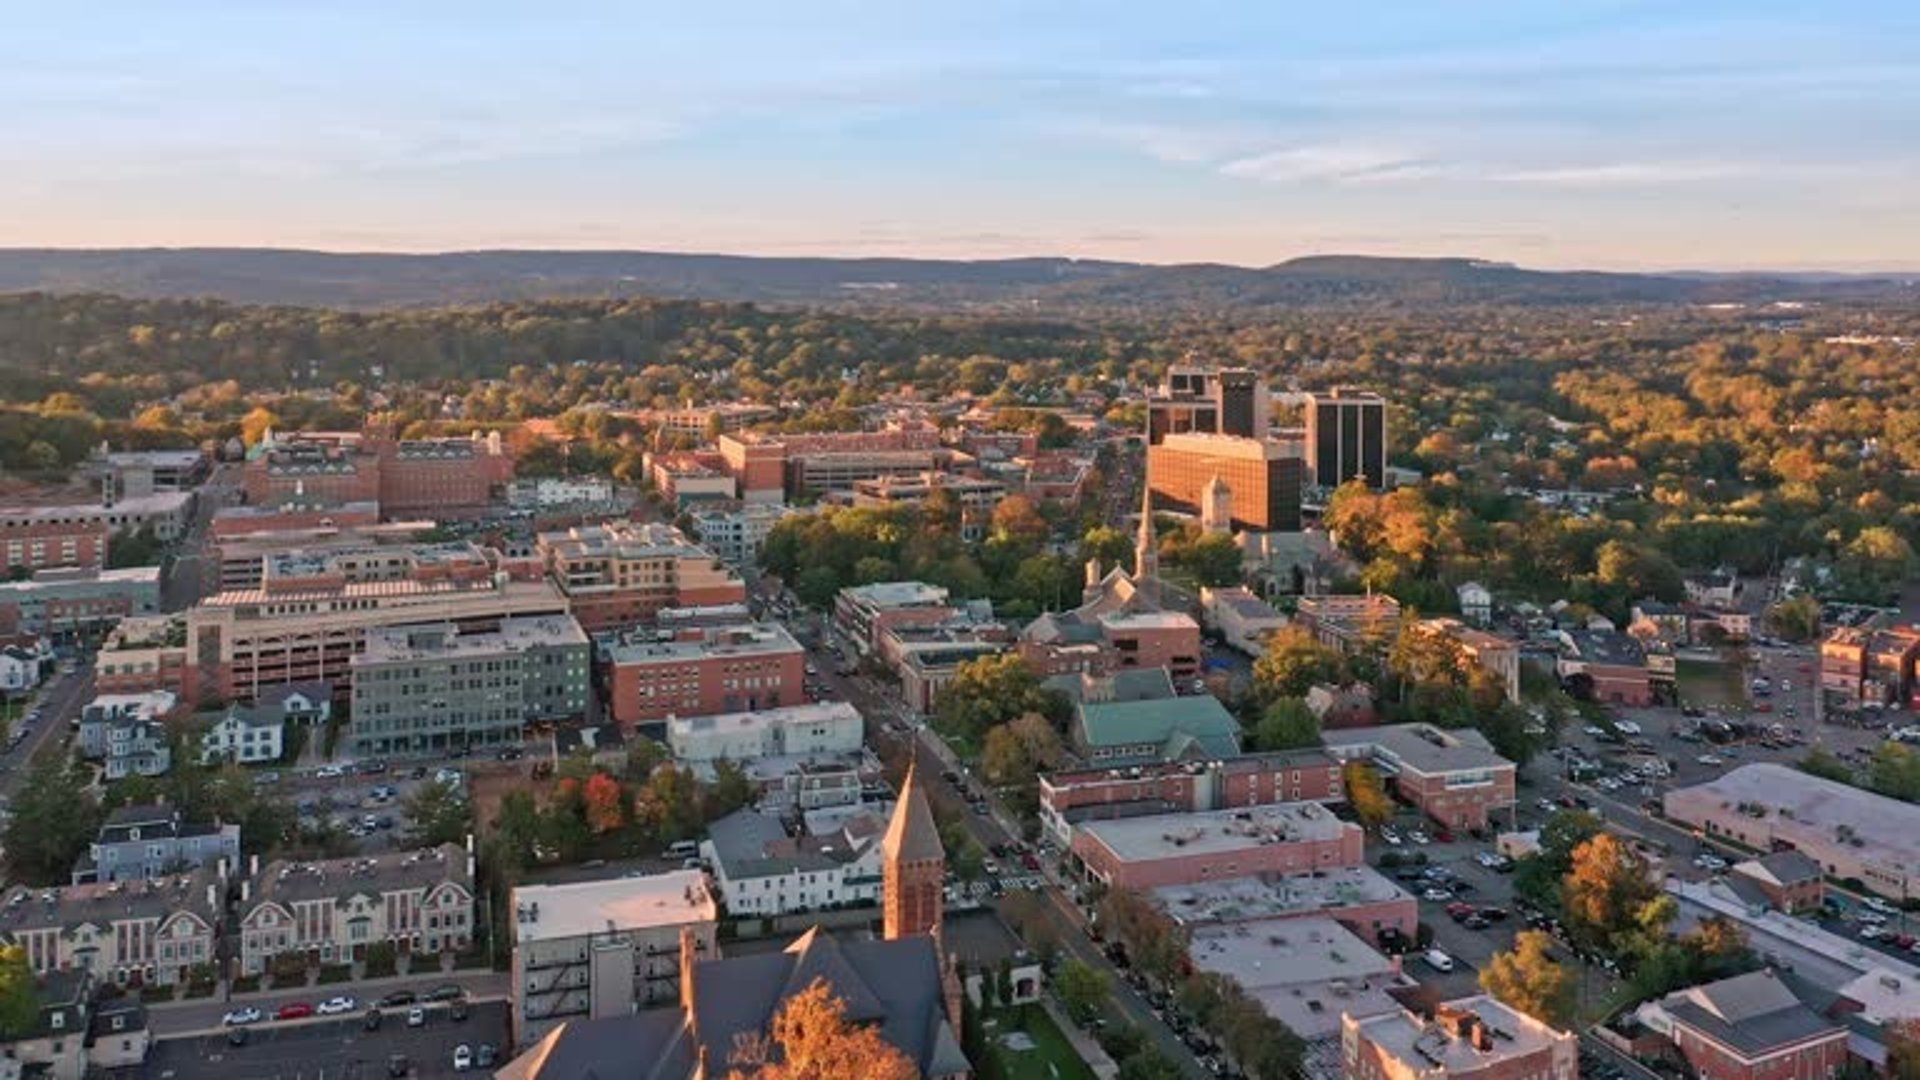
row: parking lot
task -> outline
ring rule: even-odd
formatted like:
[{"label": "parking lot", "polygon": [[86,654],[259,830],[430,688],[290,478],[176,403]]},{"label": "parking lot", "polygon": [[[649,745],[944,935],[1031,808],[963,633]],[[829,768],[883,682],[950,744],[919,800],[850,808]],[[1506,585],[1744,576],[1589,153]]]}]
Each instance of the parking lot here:
[{"label": "parking lot", "polygon": [[389,1012],[378,1032],[364,1031],[362,1016],[294,1023],[266,1023],[249,1028],[245,1046],[232,1046],[226,1033],[156,1041],[139,1075],[157,1080],[302,1080],[367,1080],[387,1076],[436,1077],[455,1075],[454,1054],[461,1044],[475,1050],[484,1042],[504,1050],[507,1045],[508,1006],[502,1001],[475,1005],[466,1021],[453,1022],[444,1007],[427,1010],[425,1026],[409,1029],[402,1012]]}]

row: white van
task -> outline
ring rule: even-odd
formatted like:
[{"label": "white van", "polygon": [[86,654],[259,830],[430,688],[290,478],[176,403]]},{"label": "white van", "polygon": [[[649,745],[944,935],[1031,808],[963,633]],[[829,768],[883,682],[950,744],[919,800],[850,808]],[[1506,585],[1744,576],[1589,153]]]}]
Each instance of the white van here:
[{"label": "white van", "polygon": [[1426,964],[1438,972],[1449,973],[1454,970],[1455,962],[1448,954],[1437,948],[1431,948],[1425,953],[1423,958]]},{"label": "white van", "polygon": [[675,842],[669,846],[666,853],[669,857],[683,859],[694,856],[698,854],[699,846],[697,842],[690,840],[684,840]]}]

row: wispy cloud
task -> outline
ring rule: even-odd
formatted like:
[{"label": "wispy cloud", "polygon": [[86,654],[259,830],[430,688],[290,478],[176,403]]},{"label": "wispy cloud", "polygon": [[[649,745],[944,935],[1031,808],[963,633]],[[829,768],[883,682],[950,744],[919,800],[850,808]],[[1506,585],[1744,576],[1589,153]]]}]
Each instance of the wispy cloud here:
[{"label": "wispy cloud", "polygon": [[1486,178],[1495,182],[1567,187],[1605,187],[1654,186],[1724,180],[1752,174],[1755,167],[1729,162],[1691,161],[1631,161],[1622,162],[1522,168],[1489,172]]},{"label": "wispy cloud", "polygon": [[1397,177],[1410,178],[1421,169],[1434,167],[1416,154],[1383,145],[1329,143],[1283,148],[1230,160],[1219,166],[1219,172],[1228,176],[1270,183],[1283,183],[1307,181],[1353,182],[1376,178]]}]

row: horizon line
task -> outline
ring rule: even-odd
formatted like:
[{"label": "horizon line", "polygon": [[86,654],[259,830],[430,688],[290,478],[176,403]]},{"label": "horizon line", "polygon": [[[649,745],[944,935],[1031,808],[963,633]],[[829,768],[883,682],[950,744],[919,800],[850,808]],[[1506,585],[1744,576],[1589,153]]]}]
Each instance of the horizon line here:
[{"label": "horizon line", "polygon": [[1309,259],[1344,259],[1417,262],[1465,262],[1542,273],[1590,273],[1653,276],[1709,275],[1762,277],[1817,274],[1862,278],[1920,276],[1920,266],[1839,269],[1831,266],[1712,268],[1646,265],[1616,266],[1534,264],[1465,254],[1374,254],[1351,251],[1315,251],[1261,264],[1214,260],[1181,260],[1121,259],[1056,253],[982,256],[948,256],[909,254],[795,254],[654,247],[550,247],[500,246],[461,248],[335,248],[315,246],[200,244],[174,245],[0,245],[0,256],[11,254],[245,253],[318,255],[340,257],[435,258],[507,254],[574,255],[659,255],[698,258],[843,262],[872,261],[965,264],[1060,261],[1165,269],[1218,267],[1258,272]]}]

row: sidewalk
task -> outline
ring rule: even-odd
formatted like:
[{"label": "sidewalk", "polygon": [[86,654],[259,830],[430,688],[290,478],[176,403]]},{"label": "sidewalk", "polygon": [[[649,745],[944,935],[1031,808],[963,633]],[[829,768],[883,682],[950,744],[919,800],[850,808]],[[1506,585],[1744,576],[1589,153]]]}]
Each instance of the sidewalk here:
[{"label": "sidewalk", "polygon": [[1041,1003],[1049,1016],[1076,1052],[1100,1080],[1109,1080],[1118,1075],[1119,1069],[1096,1039],[1075,1025],[1051,996],[1042,996]]},{"label": "sidewalk", "polygon": [[505,995],[508,974],[485,968],[456,969],[450,968],[436,968],[374,979],[358,979],[337,983],[275,987],[235,994],[229,991],[230,981],[222,980],[214,994],[204,997],[179,999],[148,1004],[150,1013],[210,1005],[249,1004],[265,999],[307,996],[323,999],[340,994],[364,997],[371,991],[403,987],[413,984],[455,982],[466,986],[496,979],[500,984],[500,994]]}]

